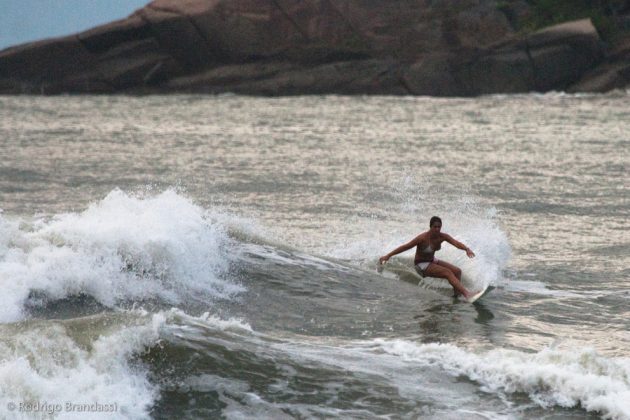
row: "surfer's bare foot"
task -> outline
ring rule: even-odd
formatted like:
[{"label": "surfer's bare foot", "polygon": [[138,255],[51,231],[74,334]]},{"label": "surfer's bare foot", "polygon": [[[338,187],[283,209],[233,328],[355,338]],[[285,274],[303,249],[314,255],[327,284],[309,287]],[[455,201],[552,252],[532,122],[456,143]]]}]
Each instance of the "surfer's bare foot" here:
[{"label": "surfer's bare foot", "polygon": [[481,290],[478,290],[473,292],[469,292],[465,295],[465,299],[468,301],[472,298],[474,297],[481,292]]},{"label": "surfer's bare foot", "polygon": [[468,300],[469,299],[477,294],[480,291],[476,291],[472,292],[466,291],[464,294],[464,298]]}]

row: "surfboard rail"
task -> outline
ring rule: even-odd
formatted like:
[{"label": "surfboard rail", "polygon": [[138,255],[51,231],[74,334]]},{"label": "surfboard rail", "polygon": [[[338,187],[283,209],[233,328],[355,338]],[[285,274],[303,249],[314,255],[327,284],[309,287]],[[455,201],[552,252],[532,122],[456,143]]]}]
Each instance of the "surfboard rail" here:
[{"label": "surfboard rail", "polygon": [[472,296],[471,297],[466,299],[467,302],[469,303],[473,303],[479,299],[486,294],[489,290],[489,286],[485,286],[483,289],[476,293]]}]

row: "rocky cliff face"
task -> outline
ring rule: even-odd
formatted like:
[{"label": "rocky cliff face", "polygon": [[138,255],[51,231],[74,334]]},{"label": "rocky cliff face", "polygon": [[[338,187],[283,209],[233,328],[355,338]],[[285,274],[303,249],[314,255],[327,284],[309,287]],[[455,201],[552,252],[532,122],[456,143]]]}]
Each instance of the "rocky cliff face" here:
[{"label": "rocky cliff face", "polygon": [[589,20],[576,21],[551,27],[525,36],[516,36],[508,15],[497,9],[495,0],[288,0],[155,0],[127,18],[74,35],[10,48],[0,52],[0,93],[77,93],[228,92],[268,95],[335,93],[439,95],[444,96],[468,96],[481,94],[574,89],[601,90],[626,84],[623,59],[611,70],[598,66],[604,58],[600,37]]}]

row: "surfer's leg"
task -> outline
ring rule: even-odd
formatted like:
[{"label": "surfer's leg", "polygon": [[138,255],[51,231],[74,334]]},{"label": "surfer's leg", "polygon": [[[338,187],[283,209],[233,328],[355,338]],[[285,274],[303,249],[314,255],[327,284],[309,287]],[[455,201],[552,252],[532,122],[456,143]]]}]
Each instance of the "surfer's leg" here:
[{"label": "surfer's leg", "polygon": [[[450,270],[457,278],[461,283],[462,270],[456,266],[442,260],[436,260],[435,263]],[[454,287],[454,293],[456,297],[459,293]]]},{"label": "surfer's leg", "polygon": [[462,271],[461,269],[454,265],[449,263],[442,260],[439,260],[435,263],[450,270],[457,278],[457,279],[461,281]]},{"label": "surfer's leg", "polygon": [[460,281],[455,275],[452,271],[447,268],[437,264],[431,263],[424,271],[425,276],[431,277],[442,278],[448,280],[455,290],[466,298],[468,298],[470,294],[464,287]]}]

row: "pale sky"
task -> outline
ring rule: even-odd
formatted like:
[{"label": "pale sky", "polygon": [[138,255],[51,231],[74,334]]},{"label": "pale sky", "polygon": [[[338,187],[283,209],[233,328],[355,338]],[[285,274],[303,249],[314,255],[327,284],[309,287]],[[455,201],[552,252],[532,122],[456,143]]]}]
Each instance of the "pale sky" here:
[{"label": "pale sky", "polygon": [[107,22],[125,17],[140,8],[149,3],[149,0],[0,0],[0,50],[14,45],[46,38],[72,34]]}]

